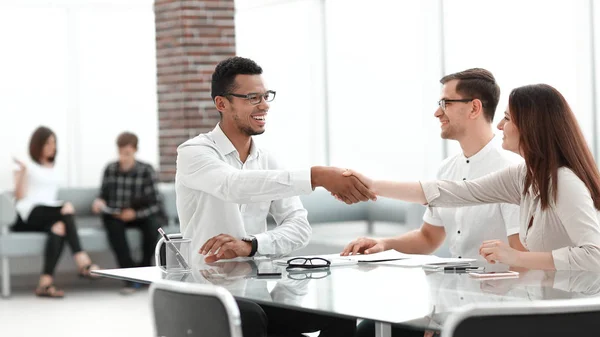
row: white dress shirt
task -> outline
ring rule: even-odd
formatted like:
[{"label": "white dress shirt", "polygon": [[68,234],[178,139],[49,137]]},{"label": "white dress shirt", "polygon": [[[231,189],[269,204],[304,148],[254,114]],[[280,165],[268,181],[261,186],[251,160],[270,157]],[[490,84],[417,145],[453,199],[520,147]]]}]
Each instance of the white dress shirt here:
[{"label": "white dress shirt", "polygon": [[[451,256],[456,257],[482,259],[478,252],[482,241],[495,239],[507,242],[507,236],[519,233],[519,206],[510,204],[486,204],[482,205],[456,208],[428,208],[423,216],[423,220],[431,225],[444,226]],[[468,158],[461,154],[445,159],[439,168],[437,178],[441,180],[450,180],[454,181],[471,180],[505,168],[522,160],[518,157],[501,148],[501,139],[494,137],[487,145],[474,155]]]},{"label": "white dress shirt", "polygon": [[[312,230],[307,220],[307,213],[298,196],[312,193],[310,170],[284,171],[269,153],[259,148],[253,139],[248,158],[245,163],[240,162],[239,154],[218,124],[213,131],[198,136],[187,141],[178,147],[176,182],[176,200],[181,232],[184,238],[192,238],[192,250],[197,253],[204,243],[212,237],[224,233],[240,239],[247,235],[254,235],[258,243],[258,255],[275,255],[286,254],[308,245]],[[270,212],[277,224],[275,229],[267,231],[267,216]]]}]

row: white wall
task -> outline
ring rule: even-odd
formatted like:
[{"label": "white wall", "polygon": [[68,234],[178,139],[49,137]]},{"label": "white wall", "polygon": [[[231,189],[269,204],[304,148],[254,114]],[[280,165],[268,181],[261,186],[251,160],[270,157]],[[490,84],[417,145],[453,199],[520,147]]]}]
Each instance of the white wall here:
[{"label": "white wall", "polygon": [[[432,176],[442,155],[437,124],[432,116],[439,93],[442,68],[448,73],[472,67],[485,67],[495,73],[503,92],[498,112],[504,109],[511,88],[529,83],[546,82],[560,89],[572,105],[590,143],[597,131],[593,129],[591,52],[588,0],[515,0],[491,2],[472,0],[444,1],[444,28],[441,38],[438,1],[417,1],[371,0],[368,6],[358,0],[236,0],[236,41],[238,54],[253,58],[264,67],[267,85],[278,92],[270,112],[267,132],[258,138],[263,145],[277,154],[288,167],[298,167],[329,163],[344,167],[352,167],[379,177],[419,178]],[[26,157],[28,137],[37,125],[48,125],[57,132],[59,147],[58,165],[68,186],[97,186],[104,164],[115,157],[114,137],[123,130],[131,130],[140,136],[140,159],[158,164],[155,48],[152,0],[2,0],[0,4],[0,42],[4,47],[0,59],[0,190],[12,188],[11,156]],[[459,151],[456,142],[450,142],[450,154]]]},{"label": "white wall", "polygon": [[438,126],[434,113],[440,88],[439,79],[441,75],[439,24],[437,2],[414,0],[370,0],[367,7],[363,0],[326,0],[328,62],[331,157],[331,165],[354,168],[375,177],[390,179],[417,179],[434,176],[441,158],[441,143]]},{"label": "white wall", "polygon": [[45,125],[56,131],[58,142],[57,168],[61,169],[66,186],[98,186],[106,161],[116,159],[115,137],[125,129],[136,133],[140,139],[139,158],[156,166],[158,162],[158,135],[154,14],[151,0],[46,0],[0,0],[0,44],[4,46],[0,56],[0,156],[0,190],[12,189],[12,155],[26,160],[29,137],[36,126]]},{"label": "white wall", "polygon": [[322,49],[322,28],[320,22],[320,0],[308,0],[306,1],[237,1],[235,18],[237,55],[254,59],[264,70],[264,78],[268,88],[277,91],[276,99],[271,105],[267,121],[267,131],[256,138],[257,142],[275,154],[280,159],[281,164],[289,168],[296,168],[325,163],[325,119],[323,101],[324,89],[324,67]]},{"label": "white wall", "polygon": [[[513,88],[529,84],[544,83],[552,85],[564,95],[577,117],[590,146],[593,140],[592,117],[592,89],[591,56],[589,16],[589,0],[512,0],[496,1],[454,0],[444,2],[445,18],[445,64],[448,72],[453,72],[472,67],[483,67],[493,72],[501,88],[502,93],[495,120],[499,122],[508,103],[508,95]],[[453,142],[451,154],[460,151],[459,147]]]},{"label": "white wall", "polygon": [[441,156],[441,141],[433,114],[440,88],[439,27],[436,14],[439,9],[436,2],[381,0],[371,0],[368,7],[360,0],[304,0],[300,1],[270,0],[253,1],[237,0],[236,5],[236,46],[238,55],[254,59],[262,66],[268,87],[277,90],[277,96],[270,110],[265,134],[257,137],[257,141],[277,154],[282,162],[293,167],[330,164],[341,167],[350,167],[379,177],[412,178],[434,175]]},{"label": "white wall", "polygon": [[269,118],[267,132],[259,138],[269,148],[277,150],[283,162],[299,166],[329,163],[337,166],[354,168],[377,177],[405,179],[432,178],[443,155],[442,144],[447,143],[450,155],[461,152],[457,142],[439,140],[439,125],[433,116],[441,87],[439,80],[443,75],[475,67],[487,68],[494,73],[503,91],[494,122],[499,121],[507,104],[508,93],[515,87],[542,82],[555,86],[570,102],[591,147],[597,137],[593,122],[597,113],[593,103],[600,95],[600,89],[593,93],[593,80],[600,71],[591,61],[598,61],[600,41],[600,6],[595,6],[595,60],[592,54],[590,0],[518,0],[496,1],[462,0],[442,1],[392,0],[236,0],[236,39],[238,55],[254,58],[265,70],[265,78],[278,93]]}]

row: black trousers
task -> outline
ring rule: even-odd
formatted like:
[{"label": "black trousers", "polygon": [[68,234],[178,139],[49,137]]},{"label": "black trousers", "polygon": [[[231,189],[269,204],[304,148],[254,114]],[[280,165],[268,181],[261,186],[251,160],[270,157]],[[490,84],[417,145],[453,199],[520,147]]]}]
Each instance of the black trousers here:
[{"label": "black trousers", "polygon": [[316,314],[286,309],[273,306],[264,305],[260,305],[251,301],[238,299],[237,301],[242,320],[243,337],[302,337],[301,333],[307,333],[320,331],[319,337],[353,337],[356,329],[356,320]]},{"label": "black trousers", "polygon": [[242,335],[245,337],[267,337],[268,320],[262,308],[256,303],[248,300],[236,299],[237,304],[241,315]]},{"label": "black trousers", "polygon": [[[416,330],[403,327],[396,325],[392,325],[392,329],[391,333],[392,337],[423,337],[425,330]],[[358,326],[355,337],[375,337],[375,322],[370,320],[363,320]]]},{"label": "black trousers", "polygon": [[[36,206],[31,212],[26,222],[19,216],[16,223],[11,229],[16,232],[44,232],[48,234],[45,247],[44,261],[42,274],[53,275],[63,250],[65,241],[67,242],[73,254],[83,251],[82,250],[73,215],[65,215],[61,214],[62,207]],[[51,230],[52,226],[60,221],[64,222],[65,228],[65,236],[61,236],[54,234]]]},{"label": "black trousers", "polygon": [[[109,215],[103,215],[103,222],[111,248],[116,258],[120,268],[129,268],[139,266],[150,266],[153,258],[155,246],[158,240],[159,234],[157,230],[159,226],[154,216],[150,216],[146,218],[139,219],[129,222],[124,222]],[[142,244],[143,250],[143,254],[142,261],[137,265],[133,260],[129,244],[126,237],[126,228],[137,228],[142,232],[143,240]]]}]

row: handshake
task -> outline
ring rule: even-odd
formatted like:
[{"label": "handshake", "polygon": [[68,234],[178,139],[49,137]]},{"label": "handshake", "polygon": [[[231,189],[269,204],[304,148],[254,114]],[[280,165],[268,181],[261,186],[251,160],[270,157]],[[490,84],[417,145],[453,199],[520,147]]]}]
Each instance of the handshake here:
[{"label": "handshake", "polygon": [[347,204],[359,203],[360,201],[377,200],[376,193],[373,188],[373,181],[365,176],[350,170],[333,167],[316,166],[311,168],[311,183],[313,189],[320,186],[331,192],[333,196]]}]

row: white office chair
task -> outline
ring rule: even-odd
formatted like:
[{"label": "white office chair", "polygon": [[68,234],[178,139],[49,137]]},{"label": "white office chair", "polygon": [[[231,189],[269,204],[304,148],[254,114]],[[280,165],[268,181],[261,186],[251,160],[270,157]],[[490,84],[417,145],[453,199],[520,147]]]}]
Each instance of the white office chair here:
[{"label": "white office chair", "polygon": [[240,312],[232,295],[224,288],[212,285],[186,283],[163,280],[152,284],[150,288],[151,305],[155,330],[155,336],[182,337],[242,337]]},{"label": "white office chair", "polygon": [[600,298],[596,299],[553,300],[546,301],[503,303],[480,305],[467,305],[449,316],[442,328],[442,337],[473,337],[477,336],[496,337],[538,337],[560,337],[582,335],[595,335],[600,332]]}]

